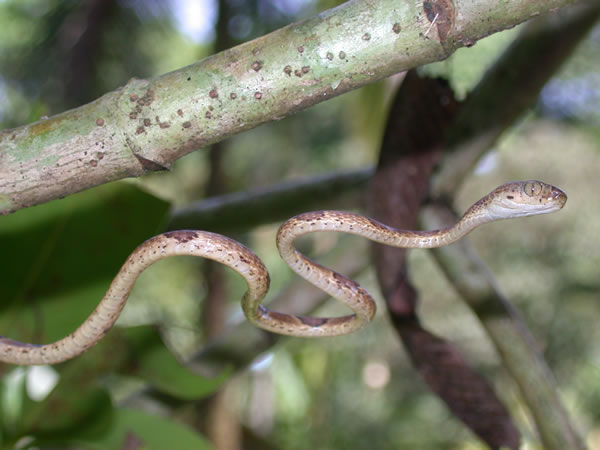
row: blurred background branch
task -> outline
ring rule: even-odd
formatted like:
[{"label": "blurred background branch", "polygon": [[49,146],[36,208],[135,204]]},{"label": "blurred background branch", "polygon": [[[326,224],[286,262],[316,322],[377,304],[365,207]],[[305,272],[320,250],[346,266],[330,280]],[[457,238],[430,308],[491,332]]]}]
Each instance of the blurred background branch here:
[{"label": "blurred background branch", "polygon": [[[483,325],[492,340],[505,367],[519,387],[522,396],[534,420],[541,440],[546,448],[565,448],[582,449],[586,448],[577,430],[573,425],[565,410],[555,381],[533,337],[524,323],[518,312],[502,292],[492,274],[466,239],[456,245],[433,250],[433,254],[440,267],[463,300],[467,302]],[[421,222],[426,229],[436,229],[451,225],[459,218],[448,206],[438,204],[427,208]]]},{"label": "blurred background branch", "polygon": [[[248,231],[258,226],[282,221],[296,214],[314,209],[354,209],[364,201],[362,194],[373,172],[371,168],[342,172],[338,172],[320,175],[309,179],[293,181],[257,189],[253,189],[207,199],[173,210],[166,229],[172,230],[189,228],[239,233]],[[245,218],[240,222],[239,217]]]}]

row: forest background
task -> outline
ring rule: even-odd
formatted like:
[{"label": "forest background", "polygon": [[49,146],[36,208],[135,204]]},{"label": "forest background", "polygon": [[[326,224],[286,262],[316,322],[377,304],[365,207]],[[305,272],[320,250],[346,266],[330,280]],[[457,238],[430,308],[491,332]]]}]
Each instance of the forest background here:
[{"label": "forest background", "polygon": [[[191,258],[178,258],[158,263],[141,277],[119,321],[113,337],[76,361],[53,368],[24,369],[0,366],[0,441],[4,448],[56,445],[95,448],[162,448],[170,444],[178,448],[246,448],[424,448],[486,448],[480,439],[462,424],[423,381],[389,321],[383,300],[374,323],[355,335],[327,340],[269,339],[243,322],[239,301],[244,291],[243,281],[232,274]],[[170,170],[112,183],[0,218],[3,292],[0,313],[2,335],[45,343],[69,333],[89,314],[128,253],[148,236],[188,221],[192,204],[193,224],[240,239],[265,261],[272,276],[271,299],[280,296],[300,303],[318,295],[299,281],[280,260],[273,240],[287,207],[262,220],[249,214],[217,216],[218,207],[239,209],[245,202],[260,212],[260,202],[288,187],[285,203],[309,208],[364,209],[364,191],[377,161],[388,114],[403,75],[398,75],[350,92],[277,121],[267,123],[177,160]],[[462,183],[452,202],[460,212],[501,182],[537,178],[562,187],[570,199],[559,214],[488,226],[469,238],[509,300],[517,307],[551,370],[572,423],[590,448],[600,448],[600,363],[599,332],[600,200],[600,29],[596,25],[544,87],[532,107],[511,126]],[[20,1],[0,0],[0,129],[14,128],[81,105],[125,84],[132,77],[149,79],[336,6],[336,1],[206,1]],[[419,316],[424,327],[453,342],[473,367],[487,379],[510,412],[528,448],[542,448],[530,414],[483,327],[427,251],[409,253],[410,277],[420,295]],[[447,60],[418,68],[421,75],[446,76],[457,97],[463,100],[527,25],[521,25],[454,52]],[[353,276],[381,300],[373,265],[368,264],[368,244],[357,238],[326,234],[300,244],[310,255]],[[188,371],[169,355],[205,368],[206,360],[224,370],[205,379]],[[316,309],[319,315],[343,313],[343,308],[329,302]],[[323,184],[322,192],[306,188]]]}]

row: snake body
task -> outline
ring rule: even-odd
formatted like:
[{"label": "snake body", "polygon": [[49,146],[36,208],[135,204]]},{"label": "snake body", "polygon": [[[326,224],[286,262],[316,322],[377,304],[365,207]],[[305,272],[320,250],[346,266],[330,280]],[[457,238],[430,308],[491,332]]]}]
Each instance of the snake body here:
[{"label": "snake body", "polygon": [[335,231],[355,234],[381,244],[406,248],[435,248],[456,242],[479,225],[496,220],[548,213],[561,209],[567,200],[566,194],[557,187],[538,181],[525,181],[504,184],[473,204],[455,225],[446,229],[431,231],[413,231],[396,229],[361,215],[338,211],[318,211],[301,214],[290,219],[281,226],[277,234],[277,244],[281,257],[298,274],[349,307],[353,314],[341,317],[325,318],[296,316],[271,310],[261,304],[269,288],[269,274],[261,260],[249,249],[236,241],[218,234],[202,231],[183,230],[160,234],[144,242],[127,259],[93,313],[71,334],[53,344],[35,345],[0,337],[0,361],[24,365],[53,364],[73,358],[97,343],[111,328],[117,319],[138,276],[154,262],[170,256],[191,255],[215,260],[233,269],[245,279],[248,289],[242,300],[242,308],[249,321],[263,329],[285,335],[308,337],[336,336],[356,331],[373,318],[376,309],[374,300],[369,293],[355,282],[309,259],[294,248],[293,242],[299,236],[319,231]]}]

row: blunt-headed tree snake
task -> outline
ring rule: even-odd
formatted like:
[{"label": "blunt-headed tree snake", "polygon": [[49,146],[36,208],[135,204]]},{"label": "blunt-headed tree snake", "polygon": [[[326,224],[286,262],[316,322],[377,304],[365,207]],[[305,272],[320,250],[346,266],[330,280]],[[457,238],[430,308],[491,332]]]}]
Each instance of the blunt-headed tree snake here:
[{"label": "blunt-headed tree snake", "polygon": [[448,228],[432,231],[411,231],[392,228],[369,218],[352,213],[336,211],[318,211],[301,214],[286,221],[279,229],[276,240],[281,257],[299,275],[346,305],[354,314],[339,317],[327,318],[305,317],[276,312],[267,308],[261,304],[269,288],[269,274],[261,260],[247,247],[227,237],[212,232],[187,230],[169,232],[150,238],[133,251],[115,277],[106,293],[92,314],[73,332],[61,340],[45,345],[35,345],[0,337],[0,361],[23,365],[54,364],[73,358],[97,343],[111,328],[117,319],[138,276],[152,264],[164,258],[179,255],[193,255],[217,261],[233,269],[245,279],[248,289],[242,300],[242,308],[248,320],[258,327],[275,333],[303,337],[338,336],[356,331],[373,318],[376,308],[374,300],[369,293],[355,282],[310,260],[295,249],[293,243],[297,237],[319,231],[335,231],[355,234],[384,245],[406,248],[436,248],[456,242],[478,226],[492,221],[553,212],[562,209],[568,197],[558,188],[539,181],[523,181],[504,184],[473,204],[456,224]]}]

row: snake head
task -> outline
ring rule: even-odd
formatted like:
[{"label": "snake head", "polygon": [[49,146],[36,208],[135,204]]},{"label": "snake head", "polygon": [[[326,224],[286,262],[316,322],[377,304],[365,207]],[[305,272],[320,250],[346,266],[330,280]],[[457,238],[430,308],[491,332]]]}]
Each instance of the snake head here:
[{"label": "snake head", "polygon": [[490,218],[497,219],[504,219],[522,217],[533,215],[550,213],[560,210],[565,204],[567,200],[566,194],[560,189],[544,182],[533,180],[528,181],[510,182],[498,187],[485,198],[487,203],[486,208]]}]

